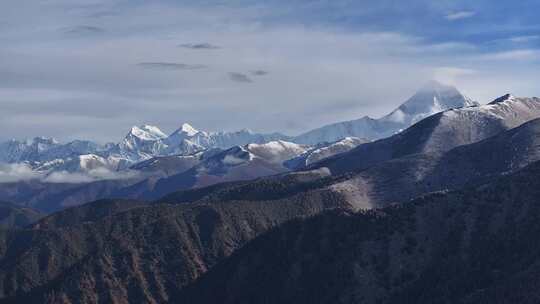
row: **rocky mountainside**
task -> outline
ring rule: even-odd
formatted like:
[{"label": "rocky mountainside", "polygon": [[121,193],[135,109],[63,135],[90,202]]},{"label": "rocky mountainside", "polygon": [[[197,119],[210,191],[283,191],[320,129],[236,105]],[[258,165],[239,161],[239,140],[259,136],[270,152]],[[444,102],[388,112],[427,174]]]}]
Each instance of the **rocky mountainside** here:
[{"label": "rocky mountainside", "polygon": [[384,138],[395,134],[409,127],[415,123],[429,116],[449,109],[475,106],[479,104],[473,101],[459,92],[456,88],[433,81],[422,88],[413,96],[389,114],[379,119],[375,119],[366,116],[357,120],[342,122],[329,125],[310,131],[295,137],[293,141],[306,144],[316,144],[322,142],[333,142],[348,137],[355,137],[373,140]]},{"label": "rocky mountainside", "polygon": [[540,295],[538,287],[540,282],[540,248],[535,241],[540,230],[540,207],[537,203],[540,195],[540,163],[535,163],[522,171],[484,186],[455,192],[428,195],[405,205],[356,214],[335,212],[322,214],[313,218],[291,222],[256,239],[219,264],[172,300],[179,303],[393,303],[536,303]]}]

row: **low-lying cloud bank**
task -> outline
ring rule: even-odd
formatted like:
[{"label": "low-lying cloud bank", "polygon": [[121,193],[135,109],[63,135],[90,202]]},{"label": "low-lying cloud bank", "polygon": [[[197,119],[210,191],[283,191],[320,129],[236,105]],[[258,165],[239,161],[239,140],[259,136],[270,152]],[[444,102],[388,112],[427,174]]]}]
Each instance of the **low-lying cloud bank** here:
[{"label": "low-lying cloud bank", "polygon": [[139,172],[133,170],[115,171],[105,168],[97,168],[82,172],[55,171],[53,172],[39,171],[33,170],[29,164],[22,163],[16,164],[10,164],[0,163],[0,183],[9,183],[34,180],[49,183],[85,183],[103,180],[113,180],[137,178],[139,176]]},{"label": "low-lying cloud bank", "polygon": [[39,179],[43,176],[38,172],[34,171],[29,165],[25,164],[0,164],[0,183],[4,183],[15,182],[25,180]]}]

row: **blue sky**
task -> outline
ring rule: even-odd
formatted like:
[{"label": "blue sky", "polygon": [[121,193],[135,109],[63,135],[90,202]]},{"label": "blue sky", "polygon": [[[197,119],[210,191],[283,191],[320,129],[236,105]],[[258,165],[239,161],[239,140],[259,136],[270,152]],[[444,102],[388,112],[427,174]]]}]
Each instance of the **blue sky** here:
[{"label": "blue sky", "polygon": [[157,125],[169,133],[185,121],[206,130],[231,130],[246,128],[264,132],[277,131],[294,134],[328,123],[370,115],[376,117],[387,113],[431,79],[453,84],[474,99],[484,102],[508,92],[523,96],[539,96],[540,22],[536,15],[540,8],[538,1],[452,1],[448,0],[374,1],[247,1],[185,1],[45,0],[41,1],[9,0],[0,2],[0,117],[1,139],[30,137],[38,135],[52,136],[65,140],[82,137],[101,141],[118,140],[133,125],[148,123]]}]

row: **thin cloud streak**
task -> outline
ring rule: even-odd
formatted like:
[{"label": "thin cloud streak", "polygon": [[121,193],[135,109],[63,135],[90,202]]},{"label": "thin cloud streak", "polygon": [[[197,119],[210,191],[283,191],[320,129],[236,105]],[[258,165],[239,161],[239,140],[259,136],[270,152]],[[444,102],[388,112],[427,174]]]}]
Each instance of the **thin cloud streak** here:
[{"label": "thin cloud streak", "polygon": [[253,81],[250,77],[245,74],[236,72],[231,72],[228,74],[230,79],[236,82],[245,83],[252,83]]},{"label": "thin cloud streak", "polygon": [[180,44],[179,47],[184,48],[196,50],[212,50],[219,49],[222,47],[208,43],[199,43],[197,44]]},{"label": "thin cloud streak", "polygon": [[100,27],[95,26],[83,25],[78,25],[80,26],[76,26],[62,29],[62,33],[63,32],[68,35],[93,35],[102,34],[106,32],[106,30]]},{"label": "thin cloud streak", "polygon": [[539,40],[540,38],[540,36],[538,35],[529,35],[525,36],[518,36],[509,38],[508,40],[515,43],[526,43]]},{"label": "thin cloud streak", "polygon": [[484,55],[479,57],[480,59],[485,60],[493,60],[516,61],[527,61],[536,60],[540,59],[540,50],[532,49],[517,49],[519,50],[506,51],[493,53]]},{"label": "thin cloud streak", "polygon": [[269,74],[269,72],[264,70],[253,70],[255,71],[251,71],[251,74],[255,76],[264,76]]},{"label": "thin cloud streak", "polygon": [[470,18],[475,16],[476,14],[476,12],[472,11],[460,11],[456,12],[453,12],[446,15],[445,18],[450,21],[454,21],[464,19]]},{"label": "thin cloud streak", "polygon": [[102,180],[112,180],[133,179],[141,177],[140,172],[131,170],[115,171],[103,167],[81,172],[56,171],[52,172],[34,170],[30,165],[23,163],[10,164],[4,163],[0,163],[0,183],[9,183],[23,181],[29,181],[33,180],[48,183],[73,183],[73,184],[90,182]]},{"label": "thin cloud streak", "polygon": [[173,63],[169,62],[142,62],[137,64],[138,66],[149,69],[162,70],[166,71],[179,70],[198,70],[207,68],[207,65],[197,64]]}]

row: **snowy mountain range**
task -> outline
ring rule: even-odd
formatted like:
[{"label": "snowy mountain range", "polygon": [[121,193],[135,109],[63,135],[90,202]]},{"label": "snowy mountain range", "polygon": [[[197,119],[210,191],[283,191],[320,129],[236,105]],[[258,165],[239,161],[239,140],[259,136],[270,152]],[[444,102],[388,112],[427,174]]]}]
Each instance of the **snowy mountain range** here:
[{"label": "snowy mountain range", "polygon": [[38,137],[31,140],[20,141],[12,140],[0,144],[0,162],[7,163],[25,163],[34,169],[49,170],[83,171],[99,166],[117,170],[125,169],[134,164],[157,156],[180,155],[187,155],[213,148],[225,149],[238,145],[244,145],[252,143],[265,143],[287,137],[280,134],[260,134],[245,130],[234,132],[212,132],[198,131],[188,124],[183,124],[180,128],[168,136],[157,127],[149,125],[134,126],[119,143],[109,143],[105,145],[101,145],[88,141],[82,141],[78,140],[63,144],[52,138]]},{"label": "snowy mountain range", "polygon": [[[78,140],[67,143],[61,143],[51,138],[39,137],[23,141],[11,140],[0,144],[0,163],[15,164],[23,164],[32,170],[42,172],[91,172],[97,170],[117,171],[132,168],[136,164],[156,158],[167,157],[175,164],[183,162],[182,156],[187,157],[188,163],[194,159],[192,155],[214,149],[225,150],[235,147],[242,149],[248,144],[248,149],[261,150],[280,147],[279,152],[270,152],[264,157],[270,161],[274,158],[283,162],[287,161],[286,167],[290,169],[301,168],[329,156],[346,151],[370,140],[384,138],[399,132],[426,117],[448,109],[474,106],[478,104],[460,93],[456,88],[435,82],[431,82],[389,114],[379,119],[374,119],[367,116],[357,120],[337,123],[313,130],[295,137],[288,136],[278,133],[264,134],[256,133],[246,129],[234,132],[210,132],[198,130],[185,122],[177,130],[168,135],[155,126],[150,125],[134,126],[120,142],[100,145],[90,141]],[[179,171],[169,168],[170,173]],[[303,149],[290,148],[294,145]],[[280,149],[287,146],[286,152]],[[257,146],[270,143],[270,145]]]},{"label": "snowy mountain range", "polygon": [[[336,187],[354,202],[358,196],[373,203],[413,196],[423,189],[410,182],[426,176],[437,166],[446,164],[441,157],[451,149],[480,142],[534,119],[540,118],[540,98],[518,98],[508,94],[486,105],[447,110],[423,119],[405,130],[385,139],[367,142],[357,138],[345,138],[337,142],[314,145],[305,145],[279,140],[261,144],[236,145],[227,149],[213,148],[186,155],[174,155],[156,156],[136,163],[123,170],[113,171],[100,166],[100,162],[106,162],[112,158],[79,155],[58,161],[59,165],[55,161],[45,162],[52,167],[45,168],[41,165],[45,178],[22,179],[17,181],[7,179],[0,169],[0,200],[25,204],[49,212],[88,201],[110,197],[155,199],[176,191],[203,187],[226,182],[245,181],[271,175],[278,179],[282,176],[320,176],[335,175],[336,177],[364,172],[361,178],[344,182]],[[161,146],[166,148],[167,138],[157,132],[154,138],[135,129],[122,143],[106,146],[112,149],[119,149],[132,139],[141,146],[140,140],[148,140],[142,145],[150,150]],[[40,151],[45,155],[57,149],[58,142],[43,140],[27,145],[34,148],[30,152]],[[476,167],[453,172],[455,165],[451,165],[440,179],[454,178],[462,183],[468,179],[458,179],[460,172],[467,170],[473,177]],[[35,177],[31,172],[17,164],[11,171],[29,177]],[[535,142],[527,142],[523,149],[535,159]],[[519,168],[524,161],[517,158],[510,158],[508,166]],[[485,157],[484,153],[475,153],[467,164],[483,162],[474,159]],[[446,185],[434,176],[434,181],[426,184],[428,190],[434,185]],[[387,187],[396,187],[397,183],[404,184],[402,191],[387,191]],[[85,175],[75,170],[81,163],[85,164]],[[96,147],[96,153],[101,153],[105,147]],[[186,132],[189,137],[195,136],[197,132]],[[47,150],[45,143],[53,146]],[[513,151],[519,147],[507,147]],[[486,153],[493,151],[481,148]],[[138,139],[131,138],[134,134]]]},{"label": "snowy mountain range", "polygon": [[[67,172],[63,171],[33,172],[28,168],[21,172],[21,165],[13,164],[13,173],[25,173],[27,178],[16,180],[7,180],[0,165],[0,200],[10,201],[33,206],[46,212],[50,212],[85,202],[110,197],[155,199],[174,191],[207,186],[224,182],[240,181],[289,172],[292,168],[286,165],[297,155],[319,155],[332,156],[331,150],[336,153],[343,152],[343,147],[354,148],[350,138],[340,142],[314,147],[282,141],[274,141],[263,144],[250,144],[242,146],[234,146],[228,149],[210,149],[189,155],[158,156],[135,164],[124,170],[114,171],[98,168],[90,169],[86,172]],[[326,149],[326,147],[342,147],[339,149]],[[360,143],[364,141],[358,140],[351,140]]]}]

